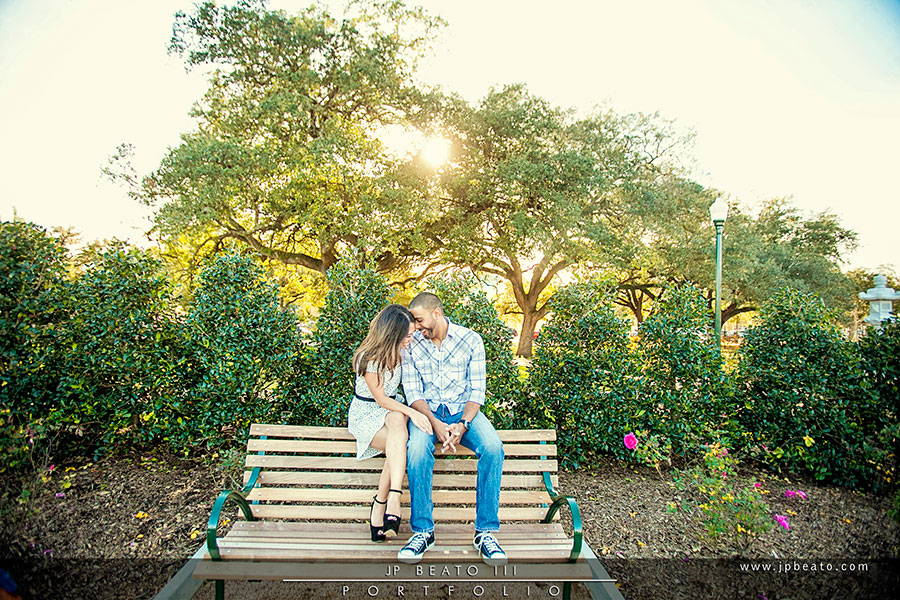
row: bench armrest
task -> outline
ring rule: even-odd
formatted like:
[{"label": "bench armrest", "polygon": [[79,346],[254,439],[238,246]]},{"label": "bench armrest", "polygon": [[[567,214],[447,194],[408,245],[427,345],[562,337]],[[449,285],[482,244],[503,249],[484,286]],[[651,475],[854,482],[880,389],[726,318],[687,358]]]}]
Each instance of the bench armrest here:
[{"label": "bench armrest", "polygon": [[571,513],[574,533],[573,538],[573,546],[569,558],[569,562],[576,562],[580,556],[582,547],[583,535],[580,511],[574,498],[569,496],[555,495],[552,498],[552,502],[542,522],[549,523],[558,511],[563,505],[567,505]]},{"label": "bench armrest", "polygon": [[225,504],[230,501],[236,503],[243,513],[246,520],[251,521],[255,520],[250,506],[246,500],[244,494],[256,483],[252,480],[242,492],[234,491],[224,491],[220,493],[215,502],[208,522],[207,533],[207,547],[211,560],[221,560],[218,547],[216,534]]}]

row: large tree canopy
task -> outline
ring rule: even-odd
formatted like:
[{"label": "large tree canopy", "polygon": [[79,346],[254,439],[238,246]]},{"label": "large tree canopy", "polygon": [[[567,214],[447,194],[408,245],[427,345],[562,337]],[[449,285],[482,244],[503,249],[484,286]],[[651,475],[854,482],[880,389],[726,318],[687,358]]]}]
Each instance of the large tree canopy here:
[{"label": "large tree canopy", "polygon": [[348,15],[338,20],[319,7],[310,7],[296,16],[267,9],[263,1],[243,0],[231,7],[202,2],[191,15],[177,14],[170,50],[182,56],[188,66],[210,69],[210,85],[202,101],[194,107],[197,129],[182,136],[181,144],[168,152],[158,169],[142,181],[144,199],[159,206],[156,222],[166,235],[206,233],[206,242],[237,238],[265,256],[323,272],[336,261],[343,247],[359,246],[387,269],[397,265],[399,257],[417,254],[427,244],[408,224],[424,220],[418,187],[422,181],[414,167],[400,163],[378,138],[379,127],[405,122],[419,111],[427,99],[410,83],[416,59],[438,21],[397,1],[350,4]]},{"label": "large tree canopy", "polygon": [[[854,247],[856,235],[841,226],[833,214],[823,213],[805,217],[785,199],[773,199],[763,203],[755,217],[737,204],[732,205],[724,230],[722,323],[738,314],[757,310],[761,302],[787,286],[806,292],[816,293],[830,306],[849,310],[852,299],[851,282],[840,270],[842,252]],[[618,302],[632,311],[638,321],[642,320],[646,303],[657,299],[667,286],[690,281],[705,288],[711,303],[713,299],[715,264],[715,232],[707,214],[717,192],[683,179],[671,179],[668,185],[657,188],[662,195],[652,214],[646,215],[632,233],[632,237],[640,239],[631,263],[621,269]]]},{"label": "large tree canopy", "polygon": [[490,92],[477,107],[458,100],[450,101],[444,109],[440,126],[456,148],[452,163],[441,174],[441,226],[432,229],[444,260],[507,279],[523,318],[518,353],[529,357],[536,323],[547,313],[544,292],[557,274],[575,264],[602,266],[614,261],[626,247],[621,236],[635,206],[640,204],[643,188],[662,172],[656,163],[673,142],[657,119],[636,115],[622,117],[609,112],[598,112],[587,118],[576,120],[568,113],[527,92],[523,86],[517,85]]}]

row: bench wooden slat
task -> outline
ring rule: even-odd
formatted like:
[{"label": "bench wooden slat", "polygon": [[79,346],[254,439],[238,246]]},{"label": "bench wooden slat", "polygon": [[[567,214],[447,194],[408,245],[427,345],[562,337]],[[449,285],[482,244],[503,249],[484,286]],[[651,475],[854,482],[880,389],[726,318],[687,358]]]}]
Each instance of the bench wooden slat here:
[{"label": "bench wooden slat", "polygon": [[[322,506],[300,505],[270,505],[259,504],[250,506],[253,514],[256,518],[274,518],[316,520],[367,520],[369,516],[369,508],[364,506]],[[538,507],[507,507],[501,506],[499,510],[499,517],[501,521],[513,520],[528,521],[533,521],[542,519],[546,513],[546,508]],[[433,514],[436,521],[443,520],[474,521],[475,515],[475,506],[470,508],[448,507],[435,507]],[[402,507],[401,518],[407,522],[410,517],[409,507]],[[554,517],[559,519],[559,512]]]},{"label": "bench wooden slat", "polygon": [[[246,457],[245,466],[250,467],[284,468],[295,469],[313,469],[351,471],[382,471],[384,458],[375,458],[359,461],[354,458],[302,456],[264,455],[251,454]],[[558,471],[558,465],[556,460],[517,460],[504,460],[503,472],[513,472]],[[477,461],[472,459],[441,459],[435,461],[434,472],[447,471],[477,472]]]},{"label": "bench wooden slat", "polygon": [[[396,562],[396,546],[387,546],[371,544],[351,549],[344,549],[339,552],[335,551],[336,546],[327,547],[316,545],[309,548],[288,548],[230,547],[220,542],[220,553],[223,559],[232,560],[301,560],[305,562],[333,562],[343,560],[351,560],[361,562]],[[571,543],[549,548],[537,544],[533,548],[521,547],[507,552],[510,561],[557,562],[564,562],[568,560],[571,547]],[[468,562],[481,561],[478,552],[469,544],[467,545],[435,547],[423,556],[422,562]]]},{"label": "bench wooden slat", "polygon": [[[332,552],[339,555],[352,555],[358,553],[366,553],[375,550],[383,552],[390,545],[403,547],[405,541],[396,536],[392,544],[376,545],[371,542],[358,542],[344,543],[332,541],[302,540],[275,540],[267,538],[261,540],[226,538],[219,542],[220,549],[247,549],[256,548],[260,549],[308,551],[312,553]],[[526,542],[519,543],[506,543],[503,548],[509,553],[537,552],[571,550],[571,542],[563,541],[551,541],[547,543]],[[459,543],[450,543],[443,540],[438,551],[465,551],[477,555],[470,538]]]},{"label": "bench wooden slat", "polygon": [[[234,523],[231,531],[258,532],[285,532],[294,535],[307,535],[320,534],[334,536],[341,536],[362,531],[368,540],[368,530],[360,528],[360,524],[351,522],[312,522],[290,521],[245,521],[241,520]],[[507,533],[519,533],[543,535],[553,533],[565,534],[562,524],[558,522],[546,523],[513,523],[501,524],[501,533],[504,537]],[[470,536],[473,530],[471,524],[447,522],[435,522],[435,535],[440,537],[464,534]],[[400,530],[401,534],[411,532],[408,521],[403,521]]]},{"label": "bench wooden slat", "polygon": [[[284,484],[323,485],[344,485],[377,486],[380,478],[380,473],[358,472],[342,473],[330,472],[298,471],[260,471],[258,480],[261,486]],[[467,489],[472,488],[476,485],[477,476],[468,474],[446,474],[436,473],[433,478],[433,488],[437,489],[449,487],[455,487]],[[543,488],[543,480],[541,475],[526,475],[504,474],[502,478],[502,488]],[[559,486],[557,474],[552,474],[550,478],[552,484],[555,488]],[[252,471],[244,471],[243,481],[244,485],[249,481]],[[404,478],[403,488],[408,489],[408,480]]]},{"label": "bench wooden slat", "polygon": [[[307,531],[298,532],[273,530],[267,531],[232,530],[226,535],[226,539],[238,538],[244,540],[264,541],[269,539],[274,540],[312,540],[323,539],[330,540],[335,543],[371,543],[369,530],[366,524],[355,524],[357,529],[343,532],[338,536],[333,532]],[[501,535],[504,544],[520,544],[526,542],[533,543],[537,540],[568,540],[571,547],[571,542],[564,533],[559,531],[545,532],[526,531],[512,532],[508,531],[504,528]],[[473,526],[467,526],[466,530],[455,533],[436,534],[440,539],[442,543],[471,543],[473,535]],[[392,540],[402,540],[401,546],[412,532],[406,531],[402,532]]]},{"label": "bench wooden slat", "polygon": [[[263,451],[268,452],[294,452],[316,454],[351,454],[355,456],[357,449],[356,441],[289,440],[283,439],[252,439],[248,441],[247,449],[251,452]],[[504,452],[507,457],[516,456],[557,456],[557,448],[555,444],[504,444]],[[461,456],[474,456],[474,451],[459,445],[454,455]],[[435,444],[436,452],[440,452],[441,444]]]},{"label": "bench wooden slat", "polygon": [[[324,427],[260,424],[252,424],[250,430],[251,437],[264,435],[270,438],[291,438],[337,440],[355,440],[346,428],[336,427]],[[496,430],[502,442],[527,441],[535,441],[556,442],[556,430]]]},{"label": "bench wooden slat", "polygon": [[[247,496],[248,500],[292,502],[317,502],[371,504],[373,495],[371,490],[344,488],[254,488]],[[546,492],[530,491],[501,491],[500,504],[548,504],[552,501]],[[432,497],[434,504],[475,504],[477,491],[473,490],[433,490]],[[404,490],[401,499],[402,503],[410,503],[409,490]]]}]

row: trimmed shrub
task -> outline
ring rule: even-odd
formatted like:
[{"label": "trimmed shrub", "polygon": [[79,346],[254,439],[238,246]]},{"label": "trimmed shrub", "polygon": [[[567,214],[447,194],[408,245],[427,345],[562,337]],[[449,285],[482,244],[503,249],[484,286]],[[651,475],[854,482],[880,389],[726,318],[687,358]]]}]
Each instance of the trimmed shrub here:
[{"label": "trimmed shrub", "polygon": [[167,428],[165,400],[181,392],[181,372],[184,366],[178,327],[170,307],[170,290],[159,261],[140,251],[117,243],[108,249],[89,257],[84,273],[74,281],[69,290],[69,320],[61,326],[56,342],[56,367],[60,373],[57,399],[50,411],[50,419],[66,426],[69,449],[95,450],[99,453],[118,443],[147,443]]},{"label": "trimmed shrub", "polygon": [[866,383],[873,393],[872,402],[858,405],[863,422],[871,424],[871,435],[867,439],[871,453],[875,454],[877,477],[881,484],[888,486],[896,486],[898,443],[900,439],[900,351],[900,320],[893,318],[883,323],[882,329],[869,328],[866,335],[859,341],[859,349]]},{"label": "trimmed shrub", "polygon": [[328,270],[327,277],[329,290],[316,322],[316,328],[313,335],[313,350],[310,356],[312,371],[305,389],[304,400],[314,412],[305,414],[316,423],[325,426],[344,427],[347,423],[347,411],[353,395],[355,377],[352,367],[352,355],[367,334],[371,320],[389,303],[392,293],[384,276],[379,273],[369,264],[361,266],[358,255],[351,253]]},{"label": "trimmed shrub", "polygon": [[550,302],[551,315],[535,341],[535,353],[528,380],[532,394],[530,402],[516,410],[517,423],[525,427],[556,427],[561,461],[566,466],[577,467],[594,453],[603,452],[626,458],[622,441],[624,434],[632,429],[638,366],[629,348],[628,322],[615,316],[612,306],[612,287],[605,281],[588,281],[569,285],[560,289]]},{"label": "trimmed shrub", "polygon": [[66,321],[66,249],[41,227],[26,222],[1,222],[0,227],[0,472],[30,465],[35,454],[49,451],[46,445],[52,432],[48,429],[45,418],[55,385],[51,352],[58,325]]},{"label": "trimmed shrub", "polygon": [[760,459],[777,468],[808,471],[817,479],[825,479],[849,486],[865,486],[867,482],[877,484],[875,461],[879,458],[872,435],[879,427],[872,419],[875,397],[864,387],[862,366],[857,348],[843,337],[835,314],[826,309],[818,297],[785,288],[762,306],[758,324],[750,328],[739,353],[738,379],[747,404],[739,417],[744,430],[752,434],[750,448]]},{"label": "trimmed shrub", "polygon": [[456,273],[430,279],[427,284],[427,290],[435,294],[441,299],[446,316],[454,323],[468,328],[480,334],[485,345],[487,385],[484,412],[496,428],[508,428],[512,426],[512,413],[523,399],[523,386],[518,377],[518,370],[512,350],[514,331],[500,319],[493,304],[482,289],[479,280],[470,274]]},{"label": "trimmed shrub", "polygon": [[641,324],[639,335],[639,352],[641,364],[640,401],[635,414],[637,428],[646,431],[649,437],[657,436],[675,455],[684,455],[697,450],[704,443],[713,439],[732,446],[736,436],[735,410],[730,383],[722,368],[722,360],[713,328],[713,316],[701,291],[692,285],[668,288],[648,319]]},{"label": "trimmed shrub", "polygon": [[235,254],[222,254],[210,259],[200,274],[199,281],[186,321],[186,337],[192,368],[187,399],[172,403],[172,417],[177,427],[165,437],[176,446],[203,443],[209,446],[218,446],[236,435],[243,436],[251,422],[277,420],[285,404],[294,404],[295,398],[284,398],[286,389],[279,383],[295,376],[300,350],[300,330],[294,314],[280,307],[277,287],[267,279],[265,270],[252,258]]}]

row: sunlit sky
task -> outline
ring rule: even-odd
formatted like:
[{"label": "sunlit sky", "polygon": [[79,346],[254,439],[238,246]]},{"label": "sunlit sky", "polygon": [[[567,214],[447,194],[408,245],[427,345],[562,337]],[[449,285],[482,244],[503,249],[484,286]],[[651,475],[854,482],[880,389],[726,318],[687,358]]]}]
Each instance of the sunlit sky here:
[{"label": "sunlit sky", "polygon": [[[418,3],[448,20],[419,76],[476,102],[491,87],[519,81],[556,104],[584,112],[601,103],[623,112],[658,112],[697,134],[692,154],[698,182],[724,190],[748,208],[767,198],[787,196],[804,212],[832,211],[859,236],[860,246],[846,266],[900,265],[897,237],[900,203],[896,174],[900,167],[900,0],[723,0],[719,1],[487,0],[428,0]],[[192,9],[190,0],[0,0],[0,219],[11,219],[14,214],[47,227],[72,226],[87,239],[117,237],[145,244],[149,211],[128,198],[124,190],[104,180],[99,172],[120,142],[134,144],[138,172],[149,172],[192,125],[187,111],[206,89],[201,75],[186,73],[178,57],[165,53],[175,11]],[[297,11],[308,2],[272,1],[271,7]]]}]

